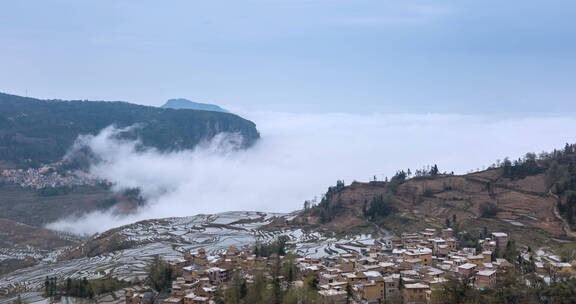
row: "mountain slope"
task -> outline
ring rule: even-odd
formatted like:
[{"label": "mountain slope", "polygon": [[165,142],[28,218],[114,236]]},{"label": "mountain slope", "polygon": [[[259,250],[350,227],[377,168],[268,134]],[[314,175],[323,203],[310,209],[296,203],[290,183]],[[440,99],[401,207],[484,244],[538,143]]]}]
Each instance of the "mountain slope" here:
[{"label": "mountain slope", "polygon": [[203,103],[194,102],[183,98],[173,99],[168,100],[165,104],[161,106],[161,108],[180,109],[184,109],[199,110],[208,111],[223,112],[227,113],[230,112],[216,105]]},{"label": "mountain slope", "polygon": [[55,221],[63,217],[69,216],[80,215],[84,213],[99,210],[106,210],[113,207],[120,212],[129,212],[137,208],[138,204],[137,200],[129,196],[122,193],[115,193],[108,189],[97,186],[78,186],[72,187],[61,193],[57,193],[50,195],[43,195],[39,190],[23,187],[13,184],[0,185],[0,219],[8,219],[29,225],[42,226]]},{"label": "mountain slope", "polygon": [[406,173],[401,172],[388,182],[353,183],[346,187],[340,181],[336,187],[331,187],[320,204],[308,210],[293,220],[291,224],[325,228],[332,231],[345,232],[381,227],[399,232],[410,232],[432,226],[440,228],[449,223],[462,229],[472,231],[481,231],[485,227],[490,231],[501,231],[508,232],[521,243],[541,245],[555,239],[568,239],[576,237],[573,231],[575,223],[574,188],[576,184],[576,145],[568,146],[566,152],[555,151],[537,159],[531,156],[513,163],[507,162],[498,167],[480,172],[460,176],[438,173],[406,179]]},{"label": "mountain slope", "polygon": [[107,126],[113,125],[123,127],[139,125],[132,131],[122,135],[126,138],[140,138],[144,145],[164,150],[175,150],[192,148],[203,140],[210,139],[220,132],[240,133],[244,139],[244,146],[250,146],[260,137],[254,123],[233,114],[207,111],[163,109],[119,102],[41,100],[0,93],[0,166],[7,167],[16,165],[54,162],[60,160],[80,134],[95,134]]},{"label": "mountain slope", "polygon": [[38,264],[40,260],[46,257],[55,250],[77,244],[80,240],[69,235],[38,227],[28,225],[5,219],[0,219],[0,275],[11,272],[17,269],[28,267]]},{"label": "mountain slope", "polygon": [[168,260],[181,259],[185,253],[203,248],[211,255],[222,253],[230,246],[242,247],[252,245],[256,242],[265,243],[270,242],[281,236],[287,237],[295,252],[304,256],[317,257],[350,252],[358,252],[360,247],[372,245],[376,240],[371,236],[357,236],[343,239],[324,235],[314,232],[308,233],[298,229],[263,230],[262,227],[276,220],[288,220],[293,218],[295,214],[286,214],[255,212],[227,212],[217,214],[147,220],[116,228],[94,236],[76,245],[52,253],[50,260],[0,276],[0,300],[3,293],[13,292],[22,286],[32,290],[41,289],[46,276],[97,278],[103,273],[112,278],[138,283],[146,279],[146,265],[154,256],[159,255]]},{"label": "mountain slope", "polygon": [[15,249],[27,250],[32,248],[40,250],[49,251],[62,247],[70,246],[75,244],[79,241],[70,235],[64,233],[60,233],[40,227],[32,226],[6,219],[0,219],[0,250]]}]

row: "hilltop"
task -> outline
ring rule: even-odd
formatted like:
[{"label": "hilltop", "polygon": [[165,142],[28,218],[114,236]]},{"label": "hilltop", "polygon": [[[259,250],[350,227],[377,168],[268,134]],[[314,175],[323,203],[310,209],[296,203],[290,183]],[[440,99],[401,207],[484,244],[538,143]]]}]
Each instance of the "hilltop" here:
[{"label": "hilltop", "polygon": [[209,111],[229,113],[230,112],[216,105],[203,103],[194,102],[187,99],[181,98],[176,99],[172,99],[168,100],[165,104],[161,106],[161,108],[180,109],[185,109],[198,110]]},{"label": "hilltop", "polygon": [[139,138],[144,146],[156,148],[163,151],[171,150],[190,149],[202,141],[207,140],[222,132],[239,133],[244,137],[243,146],[248,147],[260,138],[255,123],[233,114],[209,111],[164,109],[121,102],[88,101],[82,100],[67,101],[59,100],[43,100],[0,93],[0,168],[37,166],[41,163],[52,163],[60,160],[80,135],[96,134],[106,127],[113,125],[120,128],[137,125],[138,127],[121,135],[122,138],[133,139]]},{"label": "hilltop", "polygon": [[576,236],[573,231],[576,223],[576,145],[567,145],[565,149],[537,156],[532,154],[513,162],[508,160],[487,170],[464,175],[442,174],[438,170],[420,171],[416,177],[401,171],[388,181],[354,182],[346,187],[342,181],[331,187],[318,205],[309,207],[289,224],[298,225],[338,232],[363,231],[376,229],[388,229],[397,233],[417,231],[430,226],[440,228],[448,226],[479,233],[483,230],[508,232],[521,243],[539,245],[564,242]]}]

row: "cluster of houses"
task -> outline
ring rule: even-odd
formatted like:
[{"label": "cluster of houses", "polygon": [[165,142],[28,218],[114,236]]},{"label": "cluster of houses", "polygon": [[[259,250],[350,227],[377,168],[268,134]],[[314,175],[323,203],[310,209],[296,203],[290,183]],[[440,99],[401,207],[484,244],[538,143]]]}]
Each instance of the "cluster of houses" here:
[{"label": "cluster of houses", "polygon": [[65,187],[85,185],[95,186],[101,183],[105,183],[105,181],[97,179],[82,171],[68,171],[66,175],[62,175],[57,172],[55,166],[47,166],[40,167],[39,169],[31,168],[25,170],[21,169],[7,169],[2,171],[1,177],[8,182],[20,185],[21,187],[38,189],[60,187]]},{"label": "cluster of houses", "polygon": [[[450,279],[465,280],[478,289],[491,288],[496,282],[497,276],[507,268],[512,266],[507,260],[493,257],[493,252],[498,248],[505,248],[508,243],[508,235],[504,233],[492,233],[490,238],[480,241],[482,250],[477,251],[476,248],[459,248],[451,228],[439,230],[435,229],[426,229],[420,233],[404,234],[400,237],[385,240],[376,245],[363,248],[357,252],[352,252],[335,256],[319,258],[301,257],[294,260],[298,270],[298,277],[293,284],[302,284],[304,278],[314,275],[317,279],[321,304],[374,303],[402,299],[404,303],[429,303],[433,290],[441,288]],[[182,260],[171,262],[180,275],[172,286],[171,297],[164,300],[162,304],[209,304],[218,288],[225,287],[233,272],[238,271],[249,280],[258,269],[265,269],[273,263],[272,258],[256,257],[252,252],[231,247],[225,252],[216,257],[209,257],[203,249],[194,254],[186,254]],[[537,270],[543,274],[551,270],[572,273],[573,269],[571,264],[538,257],[536,264]],[[128,290],[126,297],[126,304],[146,303],[140,294]]]}]

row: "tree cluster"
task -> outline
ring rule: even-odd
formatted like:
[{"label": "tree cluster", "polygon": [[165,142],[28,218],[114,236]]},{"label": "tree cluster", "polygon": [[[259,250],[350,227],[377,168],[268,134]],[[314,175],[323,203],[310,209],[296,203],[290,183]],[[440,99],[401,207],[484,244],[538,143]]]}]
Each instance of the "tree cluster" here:
[{"label": "tree cluster", "polygon": [[335,186],[330,186],[320,202],[312,211],[314,215],[320,216],[320,222],[325,223],[331,221],[341,209],[341,201],[335,198],[339,197],[340,192],[345,189],[345,184],[343,180],[338,180]]},{"label": "tree cluster", "polygon": [[286,250],[288,238],[287,236],[280,236],[275,240],[271,242],[267,243],[256,243],[254,250],[254,254],[258,257],[269,257],[273,254],[278,254],[276,255],[282,256],[286,255]]},{"label": "tree cluster", "polygon": [[479,207],[480,215],[487,218],[495,217],[499,211],[499,210],[498,206],[494,203],[490,201],[486,201],[481,203]]},{"label": "tree cluster", "polygon": [[528,153],[523,157],[511,162],[507,157],[503,162],[498,161],[490,167],[493,168],[500,168],[502,171],[502,176],[511,179],[521,179],[530,176],[543,173],[550,190],[554,193],[559,196],[558,207],[560,212],[574,228],[576,224],[576,144],[566,144],[564,149],[547,152],[543,152],[537,155],[534,153]]},{"label": "tree cluster", "polygon": [[520,179],[524,178],[528,176],[535,175],[543,172],[543,168],[538,165],[536,155],[532,153],[527,153],[525,157],[514,161],[515,162],[510,161],[507,157],[502,163],[503,177],[514,179]]},{"label": "tree cluster", "polygon": [[41,196],[47,197],[48,196],[52,196],[65,195],[70,193],[71,189],[72,188],[64,186],[56,187],[52,187],[48,186],[37,190],[38,195]]},{"label": "tree cluster", "polygon": [[563,303],[567,304],[576,303],[576,279],[569,280],[565,281],[553,282],[549,285],[545,283],[541,278],[532,274],[528,275],[523,275],[515,270],[511,270],[503,274],[499,275],[495,287],[484,290],[475,289],[468,281],[449,280],[442,289],[432,292],[431,304],[451,304],[455,303],[466,304],[487,304],[498,303],[535,304],[539,303],[550,304]]},{"label": "tree cluster", "polygon": [[385,217],[393,213],[397,212],[397,208],[395,206],[390,196],[379,195],[371,199],[368,209],[367,207],[364,212],[364,216],[369,218],[369,219],[373,220],[380,217]]},{"label": "tree cluster", "polygon": [[62,283],[58,283],[56,277],[46,277],[44,285],[44,297],[62,296],[66,296],[90,299],[92,299],[96,296],[102,294],[116,291],[129,286],[130,283],[113,279],[102,279],[88,280],[87,278],[77,279],[68,278]]},{"label": "tree cluster", "polygon": [[175,279],[176,275],[171,265],[156,255],[148,266],[147,269],[147,280],[151,287],[158,292],[162,292],[170,290],[172,285],[172,281]]},{"label": "tree cluster", "polygon": [[318,280],[314,277],[305,277],[303,287],[298,287],[292,283],[297,275],[297,269],[292,258],[287,258],[284,262],[280,262],[280,258],[276,260],[271,268],[256,273],[250,282],[242,276],[240,272],[236,272],[233,276],[231,281],[214,298],[216,304],[313,304],[320,303],[317,291]]}]

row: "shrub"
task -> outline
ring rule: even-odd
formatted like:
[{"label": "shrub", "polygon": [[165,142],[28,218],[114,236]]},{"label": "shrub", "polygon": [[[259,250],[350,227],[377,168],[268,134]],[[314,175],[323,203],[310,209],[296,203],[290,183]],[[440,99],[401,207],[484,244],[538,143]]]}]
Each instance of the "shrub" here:
[{"label": "shrub", "polygon": [[491,217],[495,217],[499,211],[499,208],[494,203],[489,201],[486,201],[480,204],[480,213],[481,217],[485,217],[487,218]]}]

